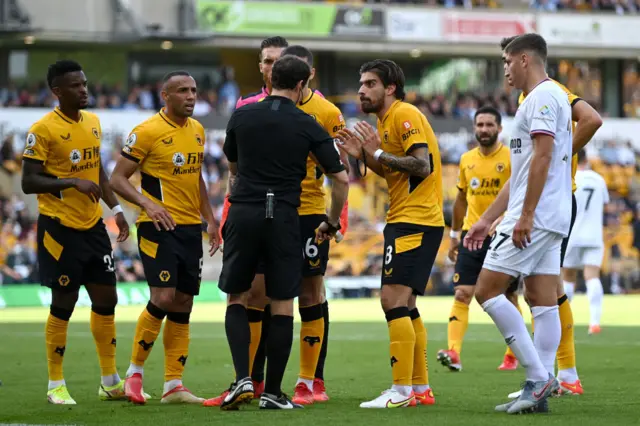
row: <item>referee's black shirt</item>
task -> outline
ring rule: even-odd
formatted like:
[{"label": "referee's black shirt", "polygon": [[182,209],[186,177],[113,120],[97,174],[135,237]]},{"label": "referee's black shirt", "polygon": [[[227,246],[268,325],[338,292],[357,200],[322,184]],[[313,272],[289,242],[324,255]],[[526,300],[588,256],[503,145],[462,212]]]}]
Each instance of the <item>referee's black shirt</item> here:
[{"label": "referee's black shirt", "polygon": [[296,107],[295,103],[288,98],[277,96],[268,96],[263,101],[241,107],[234,112],[227,125],[226,138],[223,149],[228,161],[237,163],[236,187],[229,196],[230,203],[265,203],[267,189],[274,191],[276,201],[281,201],[296,207],[300,206],[301,184],[306,175],[306,160],[311,152],[327,174],[338,173],[344,169],[332,138],[312,117]]}]

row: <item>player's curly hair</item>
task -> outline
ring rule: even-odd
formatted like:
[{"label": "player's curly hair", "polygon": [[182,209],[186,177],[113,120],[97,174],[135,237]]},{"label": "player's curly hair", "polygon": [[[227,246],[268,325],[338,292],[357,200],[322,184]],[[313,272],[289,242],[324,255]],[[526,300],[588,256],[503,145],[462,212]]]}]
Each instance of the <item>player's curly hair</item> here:
[{"label": "player's curly hair", "polygon": [[52,89],[57,85],[55,81],[58,78],[63,76],[68,73],[73,72],[82,71],[82,68],[80,64],[72,60],[59,60],[53,64],[49,65],[47,73],[47,80],[48,86]]},{"label": "player's curly hair", "polygon": [[396,100],[404,100],[405,96],[404,85],[405,87],[405,77],[402,69],[394,61],[385,59],[376,59],[362,65],[359,72],[362,74],[366,72],[371,72],[375,74],[379,77],[385,88],[392,84],[396,86],[395,93]]}]

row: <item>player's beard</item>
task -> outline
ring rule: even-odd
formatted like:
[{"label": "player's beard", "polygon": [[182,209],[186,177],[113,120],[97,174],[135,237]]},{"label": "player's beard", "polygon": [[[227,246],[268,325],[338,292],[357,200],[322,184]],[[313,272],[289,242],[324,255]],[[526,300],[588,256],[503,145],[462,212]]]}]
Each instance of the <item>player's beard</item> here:
[{"label": "player's beard", "polygon": [[380,111],[382,108],[383,102],[381,99],[379,102],[375,102],[370,98],[361,97],[360,99],[361,103],[361,108],[364,113],[376,113]]},{"label": "player's beard", "polygon": [[493,146],[496,142],[498,137],[498,133],[485,135],[481,135],[477,133],[476,132],[475,137],[479,144],[484,147],[488,147]]}]

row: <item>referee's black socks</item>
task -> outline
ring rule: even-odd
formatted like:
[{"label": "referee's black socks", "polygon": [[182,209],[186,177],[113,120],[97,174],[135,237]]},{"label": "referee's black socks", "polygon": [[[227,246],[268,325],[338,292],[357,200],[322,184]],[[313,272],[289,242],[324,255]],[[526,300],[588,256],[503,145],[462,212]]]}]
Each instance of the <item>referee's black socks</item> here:
[{"label": "referee's black socks", "polygon": [[281,385],[291,351],[293,339],[293,316],[277,315],[273,315],[271,320],[266,349],[268,359],[265,386],[265,392],[277,396],[281,396]]},{"label": "referee's black socks", "polygon": [[227,337],[236,373],[236,381],[240,380],[249,376],[249,358],[250,330],[247,310],[244,306],[237,304],[232,304],[227,307],[225,318],[225,328]]}]

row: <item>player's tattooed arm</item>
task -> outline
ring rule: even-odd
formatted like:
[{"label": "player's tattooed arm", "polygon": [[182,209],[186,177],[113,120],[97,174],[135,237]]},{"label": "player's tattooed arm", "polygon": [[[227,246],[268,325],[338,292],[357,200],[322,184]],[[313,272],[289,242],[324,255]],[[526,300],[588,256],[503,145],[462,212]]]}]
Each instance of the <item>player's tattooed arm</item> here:
[{"label": "player's tattooed arm", "polygon": [[229,173],[227,189],[227,193],[228,195],[232,195],[235,191],[237,187],[237,163],[231,162],[229,162]]},{"label": "player's tattooed arm", "polygon": [[33,161],[25,160],[23,162],[23,171],[21,184],[24,194],[44,194],[48,193],[56,195],[60,194],[64,190],[74,188],[91,198],[94,202],[98,202],[101,197],[101,191],[99,186],[92,181],[76,178],[59,179],[44,172],[44,163]]},{"label": "player's tattooed arm", "polygon": [[412,150],[407,156],[401,157],[385,152],[380,155],[377,161],[393,170],[403,172],[413,176],[426,177],[431,173],[428,148],[422,146]]}]

